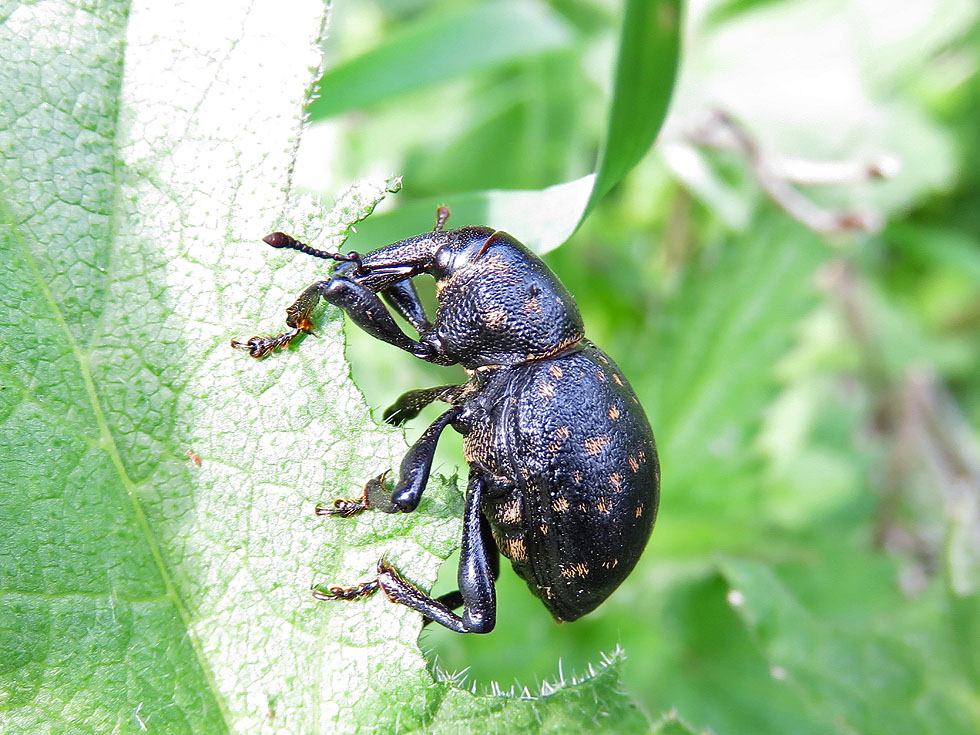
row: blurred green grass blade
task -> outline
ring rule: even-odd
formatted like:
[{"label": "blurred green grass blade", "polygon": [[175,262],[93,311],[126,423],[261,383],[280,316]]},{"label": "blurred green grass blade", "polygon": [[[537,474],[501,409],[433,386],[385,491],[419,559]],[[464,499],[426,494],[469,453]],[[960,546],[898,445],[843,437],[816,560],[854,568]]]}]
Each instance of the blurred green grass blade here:
[{"label": "blurred green grass blade", "polygon": [[900,631],[890,627],[845,629],[816,617],[799,602],[767,565],[760,562],[723,558],[717,562],[731,589],[727,598],[768,657],[773,677],[800,689],[812,708],[836,723],[840,732],[858,732],[864,735],[964,735],[978,731],[978,713],[962,706],[969,695],[935,674],[945,669],[936,649],[921,650],[913,646]]},{"label": "blurred green grass blade", "polygon": [[631,0],[626,3],[618,52],[614,84],[606,136],[597,171],[597,177],[591,197],[582,218],[639,162],[653,143],[666,117],[679,60],[680,42],[681,0]]},{"label": "blurred green grass blade", "polygon": [[[681,0],[630,0],[625,6],[605,140],[595,173],[539,190],[493,190],[457,195],[446,201],[431,200],[413,205],[408,219],[417,220],[417,209],[434,211],[435,205],[447,203],[454,212],[453,224],[491,224],[512,234],[537,253],[544,253],[559,246],[570,237],[599,200],[641,160],[654,141],[666,115],[679,59]],[[310,113],[315,117],[323,112],[327,97],[344,97],[351,107],[364,104],[359,96],[366,93],[357,87],[398,85],[399,90],[408,84],[386,79],[381,67],[392,53],[387,45],[350,64],[358,64],[356,81],[343,81],[343,92],[333,92],[314,103]],[[419,86],[443,77],[423,71],[420,75],[412,69],[412,63],[399,59],[390,62],[398,68],[398,75],[405,75]],[[384,229],[396,240],[411,228],[399,232],[392,227]],[[498,6],[479,6],[481,14]],[[349,72],[341,67],[336,73],[345,78]],[[412,47],[421,42],[412,31]],[[391,215],[389,221],[401,220],[401,215]],[[432,34],[426,33],[426,43],[431,43]],[[489,29],[481,29],[477,35],[486,35]]]},{"label": "blurred green grass blade", "polygon": [[325,73],[320,82],[317,97],[308,108],[311,120],[317,121],[349,109],[364,107],[466,73],[473,73],[510,62],[567,47],[574,38],[565,21],[543,3],[506,0],[502,2],[485,3],[432,14],[415,25],[393,35],[380,46]]},{"label": "blurred green grass blade", "polygon": [[959,657],[962,670],[976,691],[980,692],[980,594],[965,596],[959,595],[951,590],[947,590],[950,613],[952,637]]},{"label": "blurred green grass blade", "polygon": [[759,457],[755,444],[763,412],[777,391],[775,364],[791,349],[800,318],[818,302],[813,277],[825,254],[818,237],[766,204],[744,233],[733,233],[714,246],[718,249],[686,274],[676,294],[655,323],[656,329],[642,332],[633,349],[638,355],[660,354],[656,371],[628,371],[660,433],[663,454],[673,487],[685,497],[684,508],[695,513],[700,502],[748,518],[757,517],[757,503],[765,501],[753,468],[745,492],[717,492],[720,486],[732,486]]},{"label": "blurred green grass blade", "polygon": [[885,241],[894,248],[923,262],[932,266],[942,266],[963,274],[980,284],[980,239],[952,229],[935,227],[903,221],[894,221],[889,224],[883,234]]},{"label": "blurred green grass blade", "polygon": [[[537,253],[545,253],[565,242],[605,195],[627,175],[646,154],[654,142],[667,114],[679,61],[680,45],[681,0],[628,0],[625,5],[609,114],[604,140],[595,174],[538,191],[508,192],[486,192],[487,216],[501,218],[484,220],[504,229],[501,221],[528,234],[526,244]],[[546,220],[534,221],[536,212],[556,213]],[[592,188],[583,204],[583,190],[587,185]]]},{"label": "blurred green grass blade", "polygon": [[704,22],[707,27],[720,27],[726,22],[744,13],[749,13],[764,6],[777,4],[785,0],[722,0],[712,4],[706,15]]}]

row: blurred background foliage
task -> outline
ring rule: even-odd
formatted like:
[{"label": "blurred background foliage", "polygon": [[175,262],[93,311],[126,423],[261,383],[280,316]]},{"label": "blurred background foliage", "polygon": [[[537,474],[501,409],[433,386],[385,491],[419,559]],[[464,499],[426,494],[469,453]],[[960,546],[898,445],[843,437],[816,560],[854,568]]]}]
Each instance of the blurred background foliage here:
[{"label": "blurred background foliage", "polygon": [[[525,684],[579,672],[617,646],[625,648],[624,684],[651,717],[674,708],[693,727],[721,733],[976,733],[980,728],[980,297],[980,10],[973,0],[696,0],[685,7],[683,51],[671,111],[657,144],[628,177],[602,200],[571,240],[545,257],[578,299],[591,337],[621,364],[650,416],[662,452],[663,498],[657,529],[635,574],[601,609],[577,623],[557,626],[508,567],[498,585],[498,627],[490,636],[459,636],[430,626],[420,642],[436,666],[467,673],[479,686]],[[539,190],[592,172],[606,121],[621,7],[611,0],[509,0],[497,3],[364,0],[336,3],[326,49],[328,65],[294,173],[297,185],[328,198],[351,180],[373,174],[403,174],[405,188],[362,225],[349,244],[360,251],[431,228],[437,202],[455,208],[451,226],[480,218],[473,194],[494,189]],[[348,329],[353,374],[377,414],[406,389],[461,380]],[[457,441],[448,435],[439,451],[440,471],[451,475],[462,462]],[[440,410],[432,406],[408,431],[413,440]],[[437,591],[452,587],[456,566],[449,562]]]}]

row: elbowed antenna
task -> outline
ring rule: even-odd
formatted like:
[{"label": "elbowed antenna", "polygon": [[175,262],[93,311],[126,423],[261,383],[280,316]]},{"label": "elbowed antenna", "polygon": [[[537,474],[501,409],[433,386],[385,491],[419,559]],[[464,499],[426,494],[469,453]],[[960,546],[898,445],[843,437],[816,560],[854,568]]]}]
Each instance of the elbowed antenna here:
[{"label": "elbowed antenna", "polygon": [[435,225],[433,231],[437,232],[443,230],[444,227],[450,216],[450,211],[448,207],[444,205],[442,205],[437,208],[437,216]]},{"label": "elbowed antenna", "polygon": [[360,256],[355,250],[347,253],[337,253],[320,250],[301,242],[282,232],[273,232],[262,239],[265,243],[275,248],[284,248],[293,249],[318,258],[334,260],[340,262],[355,262],[358,272],[363,269]]}]

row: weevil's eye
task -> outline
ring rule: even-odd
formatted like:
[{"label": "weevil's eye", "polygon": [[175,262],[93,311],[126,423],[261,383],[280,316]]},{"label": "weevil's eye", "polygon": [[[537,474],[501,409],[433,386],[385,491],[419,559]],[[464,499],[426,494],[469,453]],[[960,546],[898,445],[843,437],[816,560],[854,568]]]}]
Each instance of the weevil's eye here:
[{"label": "weevil's eye", "polygon": [[455,254],[450,245],[446,244],[437,249],[433,257],[433,262],[434,268],[437,274],[446,274],[451,268],[455,258]]}]

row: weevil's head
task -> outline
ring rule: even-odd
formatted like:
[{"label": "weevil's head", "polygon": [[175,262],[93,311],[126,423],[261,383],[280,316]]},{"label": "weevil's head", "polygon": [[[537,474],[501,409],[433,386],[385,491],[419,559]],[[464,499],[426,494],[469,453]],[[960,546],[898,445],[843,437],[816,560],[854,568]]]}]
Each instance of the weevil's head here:
[{"label": "weevil's head", "polygon": [[470,369],[490,365],[511,365],[551,356],[577,344],[584,336],[583,322],[573,297],[541,259],[507,233],[484,227],[469,227],[443,233],[447,237],[435,249],[428,272],[435,277],[439,304],[434,326],[434,335],[447,355]]}]

